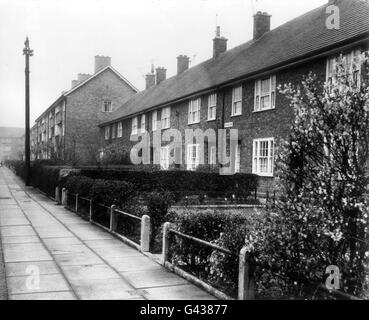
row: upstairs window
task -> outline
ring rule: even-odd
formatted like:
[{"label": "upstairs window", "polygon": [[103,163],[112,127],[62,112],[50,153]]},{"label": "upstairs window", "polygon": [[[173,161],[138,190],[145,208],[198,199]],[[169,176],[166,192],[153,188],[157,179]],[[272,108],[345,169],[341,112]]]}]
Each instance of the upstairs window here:
[{"label": "upstairs window", "polygon": [[252,173],[257,174],[261,176],[268,176],[273,177],[274,159],[274,138],[268,138],[266,139],[257,139],[253,140],[253,166]]},{"label": "upstairs window", "polygon": [[[346,54],[342,55],[342,61],[346,71],[346,75],[350,76],[354,86],[360,86],[361,68],[361,64],[359,58],[360,53],[361,55],[361,50],[357,49]],[[335,56],[327,59],[326,81],[328,85],[328,91],[331,92],[332,88],[337,84],[338,70],[338,65],[337,61],[341,58],[339,56]]]},{"label": "upstairs window", "polygon": [[110,127],[108,126],[104,128],[105,132],[105,140],[109,140],[110,138]]},{"label": "upstairs window", "polygon": [[152,131],[156,131],[158,128],[158,121],[157,112],[156,110],[152,112]]},{"label": "upstairs window", "polygon": [[200,108],[201,100],[199,97],[198,99],[192,100],[190,100],[189,105],[188,120],[188,124],[192,124],[199,123],[200,121]]},{"label": "upstairs window", "polygon": [[276,77],[277,76],[273,75],[269,77],[255,81],[255,98],[254,111],[261,111],[265,110],[274,109],[275,108],[276,86]]},{"label": "upstairs window", "polygon": [[136,117],[132,119],[132,130],[131,134],[134,135],[138,133],[138,118]]},{"label": "upstairs window", "polygon": [[161,112],[161,125],[162,129],[165,129],[170,128],[170,115],[171,111],[170,107],[165,107],[167,108],[163,108]]},{"label": "upstairs window", "polygon": [[122,122],[119,122],[117,128],[117,138],[121,138],[122,136],[123,131],[123,127]]},{"label": "upstairs window", "polygon": [[217,99],[217,95],[216,93],[214,94],[209,95],[208,100],[208,120],[215,120],[216,118],[216,109]]},{"label": "upstairs window", "polygon": [[103,112],[112,112],[112,102],[110,101],[103,101]]},{"label": "upstairs window", "polygon": [[238,86],[240,87],[233,88],[232,95],[232,116],[237,116],[242,114],[242,86]]},{"label": "upstairs window", "polygon": [[141,126],[140,130],[141,128],[141,133],[145,133],[146,129],[146,117],[144,113],[142,116],[141,114]]}]

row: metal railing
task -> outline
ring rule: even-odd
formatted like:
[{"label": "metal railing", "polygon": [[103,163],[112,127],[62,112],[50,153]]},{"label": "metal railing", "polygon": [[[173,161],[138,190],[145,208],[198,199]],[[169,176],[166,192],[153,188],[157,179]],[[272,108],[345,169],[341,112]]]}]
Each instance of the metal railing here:
[{"label": "metal railing", "polygon": [[[107,231],[113,234],[129,244],[144,252],[149,252],[150,248],[150,240],[151,226],[150,217],[146,215],[139,217],[118,209],[115,205],[107,206],[101,203],[95,202],[91,199],[70,192],[65,188],[63,188],[61,194],[58,186],[55,191],[55,196],[56,202],[83,216],[88,218],[90,222],[101,227]],[[136,225],[132,228],[132,221]],[[129,234],[134,230],[133,235]]]},{"label": "metal railing", "polygon": [[177,237],[192,242],[209,249],[209,255],[211,255],[215,250],[231,257],[238,266],[238,271],[237,296],[237,300],[251,300],[255,298],[255,287],[253,273],[254,267],[250,258],[251,256],[247,248],[244,247],[239,253],[236,253],[212,243],[203,240],[180,232],[171,228],[171,224],[168,222],[163,225],[163,239],[162,256],[163,264],[171,269],[173,269],[179,273],[186,273],[186,277],[191,279],[195,282],[209,291],[214,293],[219,297],[226,299],[230,299],[227,293],[222,292],[221,289],[213,288],[213,284],[205,280],[205,283],[192,274],[187,273],[187,271],[183,269],[183,264],[173,265],[170,261],[170,244],[171,246],[170,233]]}]

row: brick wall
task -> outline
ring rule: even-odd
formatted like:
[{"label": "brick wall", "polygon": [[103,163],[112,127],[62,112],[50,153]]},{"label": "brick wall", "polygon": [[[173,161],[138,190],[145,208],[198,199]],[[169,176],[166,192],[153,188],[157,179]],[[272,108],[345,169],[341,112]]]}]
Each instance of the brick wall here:
[{"label": "brick wall", "polygon": [[97,155],[96,151],[101,144],[98,124],[108,119],[109,113],[103,112],[103,101],[108,100],[112,102],[113,111],[117,109],[130,97],[136,92],[111,70],[107,69],[96,77],[67,96],[66,115],[66,154],[73,154],[76,150],[76,155],[81,163],[93,163]]}]

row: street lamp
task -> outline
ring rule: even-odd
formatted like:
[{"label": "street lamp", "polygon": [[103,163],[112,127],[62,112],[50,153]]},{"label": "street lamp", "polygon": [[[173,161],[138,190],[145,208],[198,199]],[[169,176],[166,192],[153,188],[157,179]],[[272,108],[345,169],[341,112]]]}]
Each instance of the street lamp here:
[{"label": "street lamp", "polygon": [[26,186],[30,186],[30,123],[29,119],[30,113],[30,105],[29,82],[29,57],[33,55],[33,50],[30,49],[29,44],[29,40],[27,36],[25,43],[24,41],[25,47],[23,50],[23,55],[25,55],[25,165],[26,173],[25,180]]}]

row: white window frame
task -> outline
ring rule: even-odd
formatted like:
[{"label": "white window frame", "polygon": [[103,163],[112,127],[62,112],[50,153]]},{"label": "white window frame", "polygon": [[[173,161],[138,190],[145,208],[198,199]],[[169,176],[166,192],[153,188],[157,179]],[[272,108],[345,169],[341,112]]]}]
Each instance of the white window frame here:
[{"label": "white window frame", "polygon": [[210,94],[208,98],[208,121],[216,120],[216,116],[217,98],[217,94],[215,93],[211,94]]},{"label": "white window frame", "polygon": [[[252,173],[260,176],[269,177],[274,177],[274,155],[275,151],[274,138],[263,138],[261,139],[254,139],[253,142],[252,165]],[[261,153],[261,147],[263,143],[267,143],[267,149],[262,149],[267,151],[267,155]],[[261,160],[266,161],[266,172],[262,172],[261,167]]]},{"label": "white window frame", "polygon": [[141,133],[145,133],[146,131],[146,116],[147,115],[143,114],[141,116],[141,125],[140,129]]},{"label": "white window frame", "polygon": [[[271,76],[259,79],[255,81],[254,102],[254,112],[258,112],[267,110],[271,110],[275,109],[276,99],[276,75],[271,75]],[[269,90],[266,92],[262,92],[262,85],[263,81],[268,81],[269,83]],[[268,100],[268,105],[267,107],[263,107],[261,102],[264,98]]]},{"label": "white window frame", "polygon": [[138,119],[139,118],[136,117],[132,118],[132,126],[131,135],[134,135],[138,133]]},{"label": "white window frame", "polygon": [[169,151],[169,146],[165,146],[160,148],[160,168],[163,170],[168,170],[169,168],[169,160],[170,156]]},{"label": "white window frame", "polygon": [[158,114],[157,110],[154,110],[152,113],[152,131],[156,131],[158,128],[158,119],[157,112]]},{"label": "white window frame", "polygon": [[166,107],[161,110],[161,127],[162,129],[166,129],[170,128],[170,123],[171,109],[170,107]]},{"label": "white window frame", "polygon": [[238,116],[242,115],[242,94],[243,96],[242,90],[242,86],[239,86],[232,89],[232,105],[231,116]]},{"label": "white window frame", "polygon": [[112,101],[108,100],[104,100],[103,102],[102,111],[105,112],[112,112]]},{"label": "white window frame", "polygon": [[[326,84],[327,82],[329,92],[330,92],[332,87],[336,84],[337,80],[335,73],[336,73],[336,67],[337,59],[341,56],[336,54],[336,55],[328,57],[327,59],[326,66]],[[354,62],[355,57],[358,57],[361,53],[361,49],[356,49],[341,55],[343,59],[348,59],[349,61],[348,62],[350,66],[349,70],[349,74],[353,75],[353,74],[357,73],[357,86],[360,86],[361,72],[361,63],[359,63],[359,64],[355,70],[353,70]]]},{"label": "white window frame", "polygon": [[122,122],[118,122],[117,127],[117,138],[121,138],[123,134],[123,126]]},{"label": "white window frame", "polygon": [[109,140],[110,138],[110,126],[106,126],[104,129],[104,132],[105,140]]},{"label": "white window frame", "polygon": [[[200,161],[199,153],[200,145],[198,144],[188,144],[187,147],[186,160],[187,158],[186,166],[188,171],[195,171],[196,169],[199,165],[199,159]],[[197,150],[195,152],[195,157],[193,151],[193,150]]]},{"label": "white window frame", "polygon": [[188,124],[193,124],[198,123],[200,122],[201,98],[196,98],[198,99],[193,99],[189,101],[188,114]]}]

